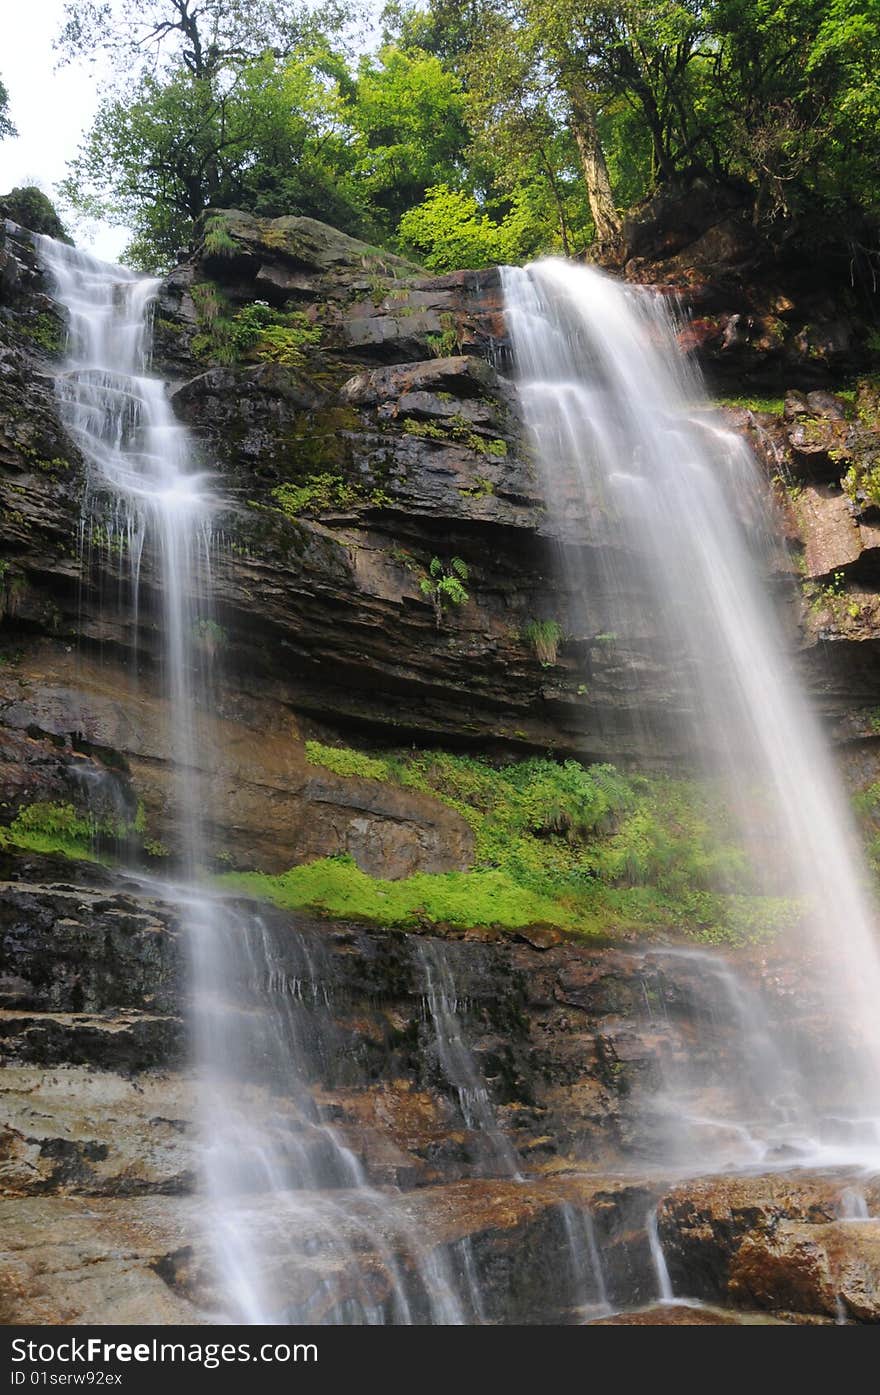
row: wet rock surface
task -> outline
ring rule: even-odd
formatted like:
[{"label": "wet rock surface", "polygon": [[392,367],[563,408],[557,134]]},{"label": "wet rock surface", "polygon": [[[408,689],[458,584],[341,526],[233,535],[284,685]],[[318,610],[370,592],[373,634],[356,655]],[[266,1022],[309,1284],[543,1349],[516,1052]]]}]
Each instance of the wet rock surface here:
[{"label": "wet rock surface", "polygon": [[880,1200],[880,1180],[857,1174],[795,1174],[720,1178],[687,1183],[664,1197],[659,1210],[660,1230],[673,1282],[685,1283],[693,1296],[781,1313],[815,1314],[836,1321],[880,1321],[880,1221],[846,1217],[855,1192],[868,1213],[875,1214]]},{"label": "wet rock surface", "polygon": [[[504,332],[496,271],[432,277],[303,219],[263,221],[225,213],[239,252],[223,259],[200,249],[164,286],[155,316],[156,369],[169,380],[176,411],[193,431],[217,492],[212,580],[217,628],[205,637],[203,658],[234,677],[234,719],[258,711],[265,695],[310,720],[360,731],[387,743],[443,741],[489,749],[578,751],[586,757],[667,762],[682,752],[675,717],[690,695],[660,664],[645,596],[618,597],[632,617],[633,654],[607,640],[610,623],[602,548],[583,547],[583,507],[572,490],[570,521],[562,536],[549,525],[541,480],[521,431],[504,371]],[[63,345],[64,325],[27,237],[7,226],[4,253],[18,271],[0,301],[4,376],[0,377],[0,539],[8,562],[0,581],[5,617],[0,636],[9,680],[0,711],[10,781],[22,764],[20,726],[3,715],[18,712],[13,684],[49,678],[71,653],[138,667],[147,694],[160,659],[157,647],[157,561],[149,542],[139,558],[140,606],[132,607],[130,541],[119,526],[114,503],[93,480],[83,521],[83,466],[59,427],[52,381]],[[194,289],[211,284],[229,317],[262,298],[281,314],[302,316],[321,333],[300,362],[208,362]],[[433,559],[461,558],[469,568],[468,601],[438,617],[422,586]],[[80,690],[66,721],[28,723],[57,742],[79,743],[81,732],[104,725],[104,709]],[[554,664],[542,663],[526,635],[535,620],[553,620],[563,637]],[[559,547],[572,555],[573,590],[559,581]]]},{"label": "wet rock surface", "polygon": [[[658,1291],[645,1220],[658,1204],[660,1232],[675,1290],[691,1298],[776,1314],[837,1318],[840,1295],[851,1321],[874,1321],[875,1223],[841,1220],[852,1175],[725,1177],[677,1184],[645,1166],[644,1105],[683,1039],[699,1052],[699,1033],[689,1026],[701,965],[644,951],[561,943],[542,949],[521,938],[466,934],[442,943],[462,1019],[498,1123],[520,1157],[525,1182],[497,1175],[497,1157],[464,1118],[456,1084],[447,1074],[427,1005],[420,937],[260,909],[259,932],[269,949],[274,992],[321,1004],[321,1054],[303,1059],[321,1114],[359,1162],[378,1197],[396,1197],[396,1210],[357,1219],[370,1197],[352,1199],[347,1225],[387,1228],[388,1253],[411,1265],[413,1234],[445,1266],[470,1265],[479,1282],[484,1321],[567,1322],[596,1318],[600,1292],[594,1273],[574,1273],[568,1226],[589,1214],[602,1266],[602,1285],[611,1308],[649,1305]],[[179,912],[157,885],[147,890],[101,869],[94,887],[12,880],[3,887],[0,1180],[0,1210],[16,1216],[0,1258],[8,1321],[212,1321],[217,1316],[203,1231],[204,1203],[195,1201],[197,1092],[186,1068],[180,1017],[188,1016]],[[291,1195],[290,1210],[252,1218],[273,1239],[293,1309],[310,1312],[321,1291],[322,1266],[310,1256],[305,1215],[320,1215],[322,1199]],[[304,1148],[323,1146],[313,1123],[255,1078],[248,1087],[253,1110],[302,1135]],[[331,1263],[343,1266],[353,1302],[391,1303],[388,1275],[373,1265],[366,1276],[342,1251]],[[649,1310],[625,1322],[708,1322],[705,1311]],[[865,1207],[880,1207],[880,1191],[863,1185]],[[644,1007],[660,991],[665,1005],[660,1015]],[[756,982],[768,976],[758,961],[750,969]]]}]

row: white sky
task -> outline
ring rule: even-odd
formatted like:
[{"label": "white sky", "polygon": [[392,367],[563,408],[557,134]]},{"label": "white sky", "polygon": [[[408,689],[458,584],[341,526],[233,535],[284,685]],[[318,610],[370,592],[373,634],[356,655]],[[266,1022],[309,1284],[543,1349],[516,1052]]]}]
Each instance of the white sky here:
[{"label": "white sky", "polygon": [[[36,184],[55,200],[57,183],[66,175],[66,162],[73,157],[97,107],[100,68],[82,62],[54,71],[57,56],[51,45],[61,26],[63,0],[31,0],[13,5],[9,0],[0,9],[4,11],[0,52],[0,76],[10,95],[9,112],[20,136],[0,141],[0,195],[19,185]],[[129,237],[126,230],[102,224],[79,222],[74,227],[69,217],[65,219],[78,244],[92,247],[98,257],[116,260]]]}]

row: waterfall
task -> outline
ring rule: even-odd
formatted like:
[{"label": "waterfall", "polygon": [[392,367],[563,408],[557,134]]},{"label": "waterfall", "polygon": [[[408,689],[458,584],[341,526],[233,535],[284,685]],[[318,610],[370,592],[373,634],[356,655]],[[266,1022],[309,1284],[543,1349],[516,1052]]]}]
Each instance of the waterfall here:
[{"label": "waterfall", "polygon": [[455,1090],[464,1124],[475,1135],[485,1154],[484,1170],[491,1174],[521,1179],[520,1161],[511,1143],[498,1122],[485,1079],[465,1034],[462,1000],[455,983],[448,947],[439,941],[424,939],[415,942],[415,953],[425,986],[425,1003],[433,1032],[435,1053],[443,1076]]},{"label": "waterfall", "polygon": [[[455,978],[455,947],[440,940],[421,938],[414,941],[414,953],[424,987],[424,1000],[433,1039],[433,1053],[443,1078],[454,1088],[462,1118],[480,1150],[479,1169],[482,1174],[524,1182],[520,1157],[498,1121],[485,1076],[469,1040],[467,1013],[469,1005]],[[562,1200],[559,1209],[570,1276],[571,1310],[581,1316],[611,1312],[603,1265],[590,1210]],[[464,1241],[460,1247],[466,1272],[473,1273],[469,1241]],[[479,1314],[479,1297],[472,1307]]]},{"label": "waterfall", "polygon": [[871,1218],[864,1192],[859,1187],[847,1187],[842,1191],[839,1201],[839,1219],[848,1221],[852,1220],[857,1221],[870,1220]]},{"label": "waterfall", "polygon": [[[134,621],[147,646],[153,617],[161,617],[158,661],[169,712],[169,751],[175,774],[178,883],[162,887],[178,908],[189,954],[192,1053],[196,1077],[199,1180],[203,1233],[192,1264],[211,1316],[251,1323],[458,1323],[496,1320],[468,1237],[433,1244],[412,1194],[375,1182],[324,1093],[338,1086],[366,1092],[370,1070],[347,1053],[335,1021],[333,966],[322,933],[279,924],[212,895],[206,884],[201,776],[212,764],[209,736],[199,722],[213,701],[197,637],[211,621],[211,528],[216,495],[192,440],[172,414],[162,382],[149,371],[150,319],[159,284],[42,237],[36,243],[69,319],[69,353],[56,382],[59,413],[88,467],[83,551],[112,542]],[[770,790],[773,859],[787,888],[802,900],[835,1030],[825,1065],[839,1087],[838,1118],[832,1120],[814,1061],[800,1059],[731,972],[700,951],[658,951],[687,957],[738,1033],[739,1112],[724,1125],[740,1131],[748,1162],[773,1154],[861,1162],[878,1144],[880,1053],[876,1015],[880,981],[873,918],[842,795],[820,732],[788,670],[784,641],[759,582],[772,531],[757,470],[741,443],[693,406],[698,385],[679,376],[669,314],[658,298],[624,290],[595,272],[549,262],[503,276],[523,406],[546,476],[547,498],[571,544],[594,543],[607,559],[607,622],[633,656],[657,634],[670,668],[686,674],[674,696],[692,741],[747,822],[757,789]],[[416,942],[412,976],[421,988],[437,1065],[480,1148],[479,1175],[522,1182],[520,1159],[497,1119],[488,1084],[468,1038],[468,1014],[448,946]],[[606,1281],[591,1216],[567,1201],[557,1207],[576,1307],[607,1309]],[[687,1063],[672,1063],[658,1105],[678,1124],[718,1133],[719,1120],[691,1108],[701,1082]],[[654,609],[629,633],[635,574]],[[647,1230],[661,1288],[668,1282],[654,1212]],[[107,780],[93,795],[112,809],[121,792]],[[762,1091],[769,1097],[770,1119],[755,1104]],[[841,1200],[858,1217],[860,1203]]]},{"label": "waterfall", "polygon": [[653,1207],[648,1214],[646,1224],[651,1259],[657,1283],[657,1299],[664,1304],[675,1303],[674,1293],[659,1233],[657,1208]]},{"label": "waterfall", "polygon": [[[637,691],[639,673],[661,662],[686,749],[700,755],[707,774],[721,780],[753,854],[756,880],[772,877],[801,905],[804,940],[790,951],[816,964],[812,982],[822,998],[832,1027],[823,1061],[801,1062],[801,1097],[792,1115],[791,1142],[801,1156],[812,1148],[824,1160],[877,1156],[880,1139],[880,972],[875,908],[868,892],[855,830],[827,743],[792,672],[791,652],[764,583],[773,537],[772,519],[758,468],[746,446],[701,404],[702,387],[677,348],[669,301],[658,293],[627,287],[593,269],[550,260],[503,272],[505,312],[514,355],[518,396],[543,478],[547,501],[569,558],[590,548],[602,558],[601,597],[582,592],[593,609],[605,604],[604,626],[632,662],[632,682]],[[802,1147],[806,1119],[811,1145]]]},{"label": "waterfall", "polygon": [[246,917],[206,892],[199,879],[204,864],[199,773],[212,759],[197,716],[211,706],[198,661],[198,631],[209,619],[211,488],[189,435],[173,416],[162,381],[149,373],[150,317],[159,283],[40,236],[35,242],[69,320],[67,359],[55,382],[61,417],[88,468],[83,538],[93,536],[96,518],[106,535],[125,541],[131,606],[136,617],[148,560],[155,560],[154,586],[161,603],[163,684],[169,703],[170,749],[175,769],[180,841],[177,858],[185,884],[166,888],[180,910],[189,952],[204,1240],[211,1271],[200,1276],[219,1317],[248,1323],[321,1322],[463,1323],[480,1313],[468,1256],[459,1275],[449,1255],[426,1244],[397,1192],[370,1188],[360,1162],[324,1117],[313,1090],[334,1059],[332,1018],[320,945],[288,930],[281,945],[256,916]]},{"label": "waterfall", "polygon": [[87,473],[85,521],[109,519],[109,537],[125,540],[131,596],[136,615],[145,540],[149,535],[158,553],[157,588],[161,597],[165,685],[172,705],[171,742],[178,776],[176,794],[182,826],[181,861],[191,876],[199,862],[200,834],[196,780],[198,742],[193,684],[194,636],[205,616],[211,500],[205,473],[197,469],[191,439],[173,415],[162,381],[148,373],[151,310],[160,282],[102,263],[86,253],[39,235],[36,244],[68,316],[67,358],[55,384],[61,419],[84,457]]}]

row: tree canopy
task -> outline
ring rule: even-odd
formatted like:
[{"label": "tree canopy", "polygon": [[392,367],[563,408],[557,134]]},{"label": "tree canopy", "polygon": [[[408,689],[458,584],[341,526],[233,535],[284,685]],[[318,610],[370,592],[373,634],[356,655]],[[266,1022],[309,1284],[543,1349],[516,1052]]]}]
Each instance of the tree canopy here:
[{"label": "tree canopy", "polygon": [[0,78],[0,139],[9,136],[15,135],[16,131],[9,114],[9,101],[7,89]]},{"label": "tree canopy", "polygon": [[[73,0],[57,43],[63,58],[107,54],[115,76],[70,171],[65,193],[74,207],[115,220],[135,230],[129,257],[147,268],[165,265],[190,238],[196,221],[209,206],[236,205],[262,214],[305,213],[409,254],[438,269],[526,258],[546,250],[615,252],[625,209],[663,186],[701,176],[747,189],[755,227],[773,244],[793,238],[876,256],[880,154],[880,14],[875,0],[477,0],[389,0],[372,51],[353,51],[345,4],[314,6],[273,0]],[[0,86],[0,134],[7,119]]]}]

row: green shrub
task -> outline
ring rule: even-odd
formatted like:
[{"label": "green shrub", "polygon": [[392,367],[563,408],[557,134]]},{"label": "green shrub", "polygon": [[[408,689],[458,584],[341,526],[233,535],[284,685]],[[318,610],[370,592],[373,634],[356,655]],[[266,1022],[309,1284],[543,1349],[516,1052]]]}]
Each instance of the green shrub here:
[{"label": "green shrub", "polygon": [[287,515],[294,518],[309,512],[319,512],[350,507],[361,499],[359,492],[351,483],[336,475],[322,474],[308,477],[300,484],[285,483],[272,490],[271,497],[279,508]]},{"label": "green shrub", "polygon": [[290,367],[299,367],[304,362],[307,350],[321,341],[322,328],[314,324],[301,311],[279,312],[262,300],[253,301],[233,312],[222,290],[213,281],[194,283],[191,290],[200,330],[193,338],[193,350],[200,356],[226,365],[242,361],[280,363]]},{"label": "green shrub", "polygon": [[205,222],[204,235],[204,250],[210,255],[215,257],[228,258],[236,254],[239,249],[237,244],[230,234],[224,217],[219,213],[208,217]]},{"label": "green shrub", "polygon": [[279,321],[266,327],[250,352],[250,356],[259,361],[279,363],[289,367],[300,367],[305,360],[307,349],[319,343],[322,336],[322,327],[312,324],[302,312],[290,312],[283,322]]}]

